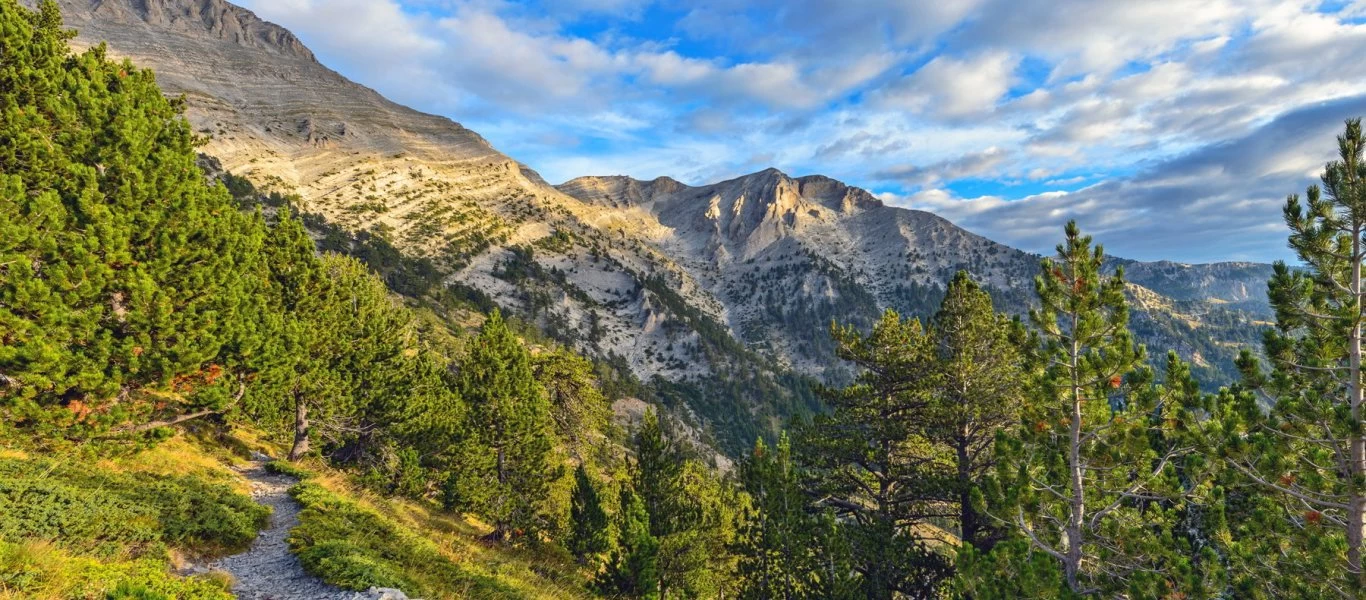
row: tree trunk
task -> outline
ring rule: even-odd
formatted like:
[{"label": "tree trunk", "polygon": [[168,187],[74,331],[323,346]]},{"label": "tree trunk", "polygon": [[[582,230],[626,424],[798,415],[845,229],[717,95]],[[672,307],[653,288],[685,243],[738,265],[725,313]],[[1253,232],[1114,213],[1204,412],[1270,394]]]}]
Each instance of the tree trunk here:
[{"label": "tree trunk", "polygon": [[1065,530],[1066,538],[1064,569],[1069,588],[1074,592],[1080,593],[1079,573],[1082,556],[1082,526],[1084,511],[1083,477],[1080,453],[1082,418],[1082,392],[1078,373],[1080,349],[1076,340],[1078,319],[1073,313],[1071,334],[1073,338],[1070,360],[1071,364],[1071,418],[1069,444],[1070,508]]},{"label": "tree trunk", "polygon": [[[496,451],[496,473],[499,486],[499,494],[504,495],[508,493],[506,486],[507,481],[506,464],[506,452],[504,446],[499,446]],[[501,515],[496,524],[494,534],[499,541],[503,541],[509,538],[508,524],[506,521],[506,514],[500,509],[499,514]],[[505,497],[499,499],[499,505],[506,506],[508,499]]]},{"label": "tree trunk", "polygon": [[[1361,384],[1362,340],[1361,317],[1359,313],[1350,334],[1349,343],[1350,368],[1348,388],[1350,409],[1354,427],[1350,437],[1351,493],[1347,535],[1348,547],[1348,567],[1358,584],[1366,587],[1366,576],[1362,563],[1363,530],[1366,526],[1366,496],[1361,488],[1361,483],[1366,475],[1366,442],[1359,430],[1363,415],[1363,392]],[[1360,242],[1362,231],[1353,231],[1353,260],[1351,276],[1351,290],[1355,301],[1359,303],[1362,298],[1362,267]]]},{"label": "tree trunk", "polygon": [[297,461],[309,451],[309,427],[307,403],[296,393],[296,415],[294,429],[294,438],[292,447],[288,455],[288,460],[292,462]]},{"label": "tree trunk", "polygon": [[971,496],[972,489],[970,456],[968,452],[968,438],[965,426],[960,431],[960,435],[956,443],[958,488],[960,507],[960,535],[962,544],[972,546],[978,551],[986,549],[979,545],[982,541],[978,540],[980,527],[978,515],[972,505]]}]

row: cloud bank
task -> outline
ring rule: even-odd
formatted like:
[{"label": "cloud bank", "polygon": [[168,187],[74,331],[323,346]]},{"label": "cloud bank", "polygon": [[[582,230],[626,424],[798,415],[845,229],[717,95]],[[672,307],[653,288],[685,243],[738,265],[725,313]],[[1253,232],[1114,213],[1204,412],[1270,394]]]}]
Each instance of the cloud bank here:
[{"label": "cloud bank", "polygon": [[1333,136],[1345,118],[1366,112],[1366,4],[1268,0],[1007,0],[838,2],[827,0],[242,0],[263,17],[291,28],[329,65],[405,104],[458,119],[555,182],[586,174],[670,175],[697,184],[773,166],[794,174],[821,173],[873,190],[889,203],[937,212],[978,233],[1032,251],[1049,251],[1067,218],[1075,218],[1117,255],[1190,261],[1287,259],[1279,208],[1288,193],[1302,192],[1334,150]]}]

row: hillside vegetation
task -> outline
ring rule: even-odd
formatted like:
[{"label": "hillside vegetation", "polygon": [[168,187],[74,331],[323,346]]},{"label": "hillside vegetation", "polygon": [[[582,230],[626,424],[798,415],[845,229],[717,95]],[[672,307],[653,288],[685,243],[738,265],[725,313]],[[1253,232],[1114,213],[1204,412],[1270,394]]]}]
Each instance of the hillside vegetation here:
[{"label": "hillside vegetation", "polygon": [[[793,177],[772,169],[694,187],[665,177],[643,182],[624,177],[583,177],[556,187],[457,122],[403,107],[327,68],[289,31],[225,0],[58,0],[69,25],[78,27],[77,48],[107,42],[108,53],[158,70],[157,84],[172,97],[184,95],[186,118],[205,143],[199,149],[236,175],[290,202],[315,236],[327,229],[322,248],[341,253],[343,238],[426,262],[409,276],[458,284],[461,295],[497,305],[564,345],[641,381],[670,414],[733,457],[745,453],[755,437],[817,406],[810,383],[842,384],[854,375],[841,362],[828,360],[835,347],[827,329],[831,319],[869,326],[886,307],[908,316],[931,317],[956,271],[966,270],[993,295],[999,309],[1023,318],[1034,305],[1030,287],[1040,257],[979,237],[933,214],[885,205],[867,191],[819,175]],[[1236,348],[1210,341],[1257,336],[1272,316],[1264,292],[1271,265],[1141,263],[1112,259],[1110,265],[1124,264],[1130,282],[1188,306],[1185,313],[1219,312],[1193,329],[1140,305],[1133,312],[1135,335],[1158,355],[1172,348],[1194,365],[1207,392],[1236,380]],[[418,278],[385,276],[395,291],[410,295]],[[357,255],[373,268],[390,257]]]},{"label": "hillside vegetation", "polygon": [[[290,492],[302,510],[287,544],[309,575],[348,590],[395,585],[428,598],[1089,598],[1360,598],[1366,591],[1366,444],[1361,366],[1366,219],[1366,134],[1349,120],[1322,183],[1287,201],[1286,222],[1304,268],[1275,265],[1268,285],[1276,319],[1259,356],[1244,348],[1235,363],[1241,379],[1210,394],[1178,353],[1152,357],[1131,328],[1131,297],[1157,308],[1176,325],[1212,317],[1133,288],[1093,240],[1069,223],[1056,253],[1035,265],[1028,320],[1002,313],[990,285],[961,270],[941,273],[943,295],[907,288],[934,311],[922,319],[883,309],[798,337],[848,368],[848,380],[812,387],[756,369],[767,361],[724,334],[725,325],[681,297],[692,278],[639,272],[650,303],[700,334],[688,351],[710,362],[733,361],[733,377],[642,385],[619,360],[592,361],[499,310],[500,300],[468,282],[451,286],[421,257],[403,252],[380,232],[350,234],[285,194],[262,194],[239,177],[205,170],[181,102],[164,98],[151,71],[108,59],[102,46],[72,54],[56,3],[44,2],[37,12],[0,0],[0,488],[0,598],[228,599],[230,579],[185,568],[244,548],[267,521],[234,467],[268,453],[271,470],[300,479]],[[728,465],[680,415],[697,405],[755,439]],[[577,239],[569,232],[515,251],[497,266],[498,278],[558,282],[562,274],[530,259]],[[817,409],[794,418],[724,402],[741,392]],[[674,410],[653,410],[638,395]]]}]

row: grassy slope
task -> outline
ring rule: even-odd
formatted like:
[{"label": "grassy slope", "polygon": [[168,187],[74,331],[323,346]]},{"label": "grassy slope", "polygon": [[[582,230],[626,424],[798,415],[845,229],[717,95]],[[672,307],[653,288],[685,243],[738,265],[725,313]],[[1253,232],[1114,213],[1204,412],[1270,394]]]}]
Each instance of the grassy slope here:
[{"label": "grassy slope", "polygon": [[566,599],[591,597],[584,588],[587,577],[567,556],[551,550],[509,549],[479,541],[492,529],[478,522],[443,511],[429,503],[382,497],[360,488],[341,473],[308,465],[309,476],[290,493],[304,505],[300,526],[291,533],[290,542],[307,569],[334,584],[353,589],[364,589],[372,585],[399,587],[413,595],[431,599],[488,598]]},{"label": "grassy slope", "polygon": [[226,467],[228,452],[207,452],[210,445],[179,436],[147,451],[121,453],[108,459],[109,449],[36,454],[0,449],[0,599],[129,599],[230,600],[230,579],[219,573],[184,579],[171,572],[191,559],[225,554],[246,547],[270,512],[251,501],[240,479]]},{"label": "grassy slope", "polygon": [[[267,514],[246,498],[247,483],[229,466],[242,463],[247,450],[279,451],[249,431],[237,431],[232,436],[207,439],[183,433],[153,448],[106,459],[107,451],[39,455],[0,449],[0,600],[37,599],[230,600],[229,581],[222,573],[183,579],[172,572],[188,563],[242,549],[249,542]],[[563,554],[553,551],[515,550],[485,544],[478,539],[490,530],[484,525],[426,503],[381,497],[363,490],[341,473],[309,464],[310,477],[292,492],[306,507],[291,540],[307,568],[331,582],[353,589],[398,584],[411,594],[433,600],[463,598],[589,598],[584,585],[588,576]]]}]

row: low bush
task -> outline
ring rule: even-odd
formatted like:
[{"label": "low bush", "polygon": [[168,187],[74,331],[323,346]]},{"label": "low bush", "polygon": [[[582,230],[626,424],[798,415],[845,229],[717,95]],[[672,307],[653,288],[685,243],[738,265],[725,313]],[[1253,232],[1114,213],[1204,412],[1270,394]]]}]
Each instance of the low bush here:
[{"label": "low bush", "polygon": [[312,477],[314,473],[287,461],[279,460],[272,460],[266,464],[264,468],[268,472],[287,476],[302,480]]},{"label": "low bush", "polygon": [[432,598],[524,598],[523,594],[490,576],[471,572],[442,552],[436,544],[355,501],[344,498],[316,483],[306,481],[292,488],[291,493],[305,508],[300,515],[300,525],[290,531],[289,542],[305,569],[329,583],[346,589],[363,590],[371,586],[400,588],[411,595]]},{"label": "low bush", "polygon": [[198,554],[217,554],[247,547],[267,521],[270,510],[226,486],[191,476],[117,472],[78,463],[67,463],[54,460],[0,459],[0,540],[12,542],[44,540],[70,552],[102,558],[162,558],[168,548],[186,549]]},{"label": "low bush", "polygon": [[162,561],[148,559],[102,561],[92,558],[75,556],[44,542],[12,543],[0,541],[0,600],[232,600],[229,580],[211,575],[183,578],[171,575]]}]

